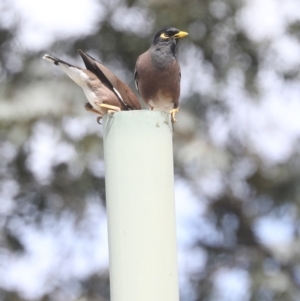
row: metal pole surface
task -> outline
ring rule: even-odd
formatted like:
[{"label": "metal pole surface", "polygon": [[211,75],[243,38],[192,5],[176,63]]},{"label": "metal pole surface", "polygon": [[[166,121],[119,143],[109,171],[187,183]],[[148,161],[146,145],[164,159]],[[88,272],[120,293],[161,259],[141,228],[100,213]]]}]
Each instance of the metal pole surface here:
[{"label": "metal pole surface", "polygon": [[109,252],[110,262],[110,279],[111,301],[179,301],[178,284],[177,258],[175,215],[174,192],[173,153],[172,144],[172,126],[169,114],[165,112],[141,110],[139,111],[125,111],[115,113],[113,117],[107,115],[103,117],[106,194],[108,219]]}]

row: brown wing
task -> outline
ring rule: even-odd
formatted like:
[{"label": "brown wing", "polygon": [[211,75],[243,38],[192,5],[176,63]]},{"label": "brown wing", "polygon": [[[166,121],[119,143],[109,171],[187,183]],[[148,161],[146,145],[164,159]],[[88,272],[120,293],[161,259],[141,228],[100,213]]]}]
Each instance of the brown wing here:
[{"label": "brown wing", "polygon": [[110,89],[116,94],[125,110],[138,110],[142,108],[136,96],[132,90],[123,82],[111,71],[106,67],[87,54],[81,50],[78,51],[82,58],[87,69],[96,74],[99,79]]}]

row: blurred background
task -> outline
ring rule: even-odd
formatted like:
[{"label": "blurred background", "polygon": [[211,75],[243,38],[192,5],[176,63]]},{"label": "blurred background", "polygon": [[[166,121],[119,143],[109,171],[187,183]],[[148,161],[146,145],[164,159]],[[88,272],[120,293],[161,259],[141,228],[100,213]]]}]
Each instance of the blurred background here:
[{"label": "blurred background", "polygon": [[182,71],[181,103],[174,134],[175,192],[177,212],[178,258],[181,301],[239,301],[300,300],[300,73],[300,2],[296,0],[205,0],[199,1],[139,0],[54,0],[50,1],[24,0],[0,0],[0,301],[109,301],[108,261],[102,129],[96,122],[96,115],[85,111],[83,106],[86,101],[83,91],[58,68],[41,59],[47,53],[83,67],[76,49],[82,49],[105,64],[134,90],[133,75],[136,58],[149,47],[154,33],[162,27],[173,26],[190,33],[187,38],[179,40],[178,55]]}]

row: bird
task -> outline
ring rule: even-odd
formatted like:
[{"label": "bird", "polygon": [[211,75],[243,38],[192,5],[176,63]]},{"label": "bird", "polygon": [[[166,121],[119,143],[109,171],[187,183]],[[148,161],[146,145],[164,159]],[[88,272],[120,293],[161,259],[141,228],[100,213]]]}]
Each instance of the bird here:
[{"label": "bird", "polygon": [[116,112],[123,110],[140,110],[141,108],[139,101],[133,91],[110,70],[83,51],[79,49],[78,52],[82,58],[85,65],[86,69],[73,65],[53,56],[46,54],[42,58],[57,65],[78,85],[82,88],[88,100],[84,107],[88,111],[90,111],[100,115],[97,119],[98,123],[104,115],[108,113],[111,117]]},{"label": "bird", "polygon": [[155,110],[168,111],[171,115],[172,124],[176,122],[175,114],[179,111],[180,84],[181,76],[180,66],[176,56],[176,48],[179,39],[188,35],[188,33],[173,27],[167,27],[158,31],[154,36],[152,44],[148,50],[139,56],[136,63],[134,75],[136,88],[145,103],[149,106],[151,110]]}]

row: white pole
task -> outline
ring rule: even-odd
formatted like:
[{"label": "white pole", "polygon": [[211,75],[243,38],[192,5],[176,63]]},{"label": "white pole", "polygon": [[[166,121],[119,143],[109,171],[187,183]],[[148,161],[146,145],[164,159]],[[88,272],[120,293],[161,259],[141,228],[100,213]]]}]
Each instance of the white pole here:
[{"label": "white pole", "polygon": [[113,117],[107,115],[103,118],[105,167],[109,246],[111,301],[179,301],[178,284],[176,236],[175,221],[174,188],[172,137],[172,127],[169,114],[165,112],[140,110],[142,111],[126,111],[115,113]]}]

